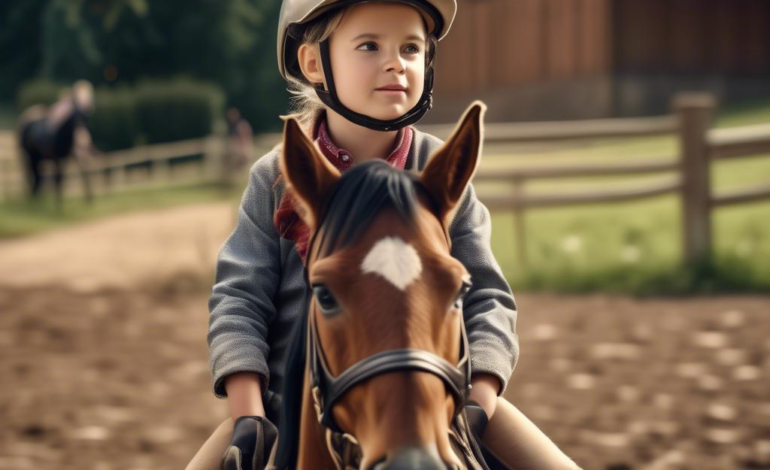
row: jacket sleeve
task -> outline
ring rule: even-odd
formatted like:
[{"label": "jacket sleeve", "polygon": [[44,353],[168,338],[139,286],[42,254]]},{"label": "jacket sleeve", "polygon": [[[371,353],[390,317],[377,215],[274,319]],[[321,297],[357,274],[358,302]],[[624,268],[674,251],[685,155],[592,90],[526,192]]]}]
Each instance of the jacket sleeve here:
[{"label": "jacket sleeve", "polygon": [[273,224],[275,198],[273,187],[277,177],[276,152],[259,159],[251,168],[249,182],[241,200],[236,227],[219,252],[216,268],[216,278],[209,301],[210,318],[207,339],[209,347],[209,363],[214,394],[219,398],[227,397],[223,381],[228,375],[238,372],[255,372],[261,376],[263,392],[269,388],[269,373],[267,359],[269,354],[268,337],[269,327],[277,312],[274,300],[280,281],[280,259],[279,236]]},{"label": "jacket sleeve", "polygon": [[491,221],[488,209],[477,199],[474,188],[469,184],[450,225],[451,255],[462,262],[470,274],[472,285],[463,302],[463,313],[470,346],[472,373],[486,373],[497,377],[502,385],[497,395],[502,394],[506,387],[517,362],[519,353],[519,344],[516,329],[517,309],[512,292],[492,252],[490,244],[491,232]]}]

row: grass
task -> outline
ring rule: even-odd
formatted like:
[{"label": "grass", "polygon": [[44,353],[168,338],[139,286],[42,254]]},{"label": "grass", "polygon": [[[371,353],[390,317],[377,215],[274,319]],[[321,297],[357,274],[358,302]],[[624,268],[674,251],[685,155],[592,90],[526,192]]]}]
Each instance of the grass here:
[{"label": "grass", "polygon": [[717,127],[731,127],[764,123],[770,123],[770,97],[763,100],[753,100],[732,104],[723,108],[717,118]]},{"label": "grass", "polygon": [[147,189],[97,197],[92,205],[88,205],[82,198],[66,199],[62,214],[57,211],[54,199],[49,194],[38,201],[32,202],[20,199],[0,203],[0,239],[20,237],[66,226],[73,223],[87,221],[132,211],[157,209],[188,204],[229,200],[234,200],[233,192],[227,193],[219,185],[199,185],[160,189]]},{"label": "grass", "polygon": [[[518,257],[514,214],[499,210],[492,214],[493,231],[492,246],[498,260],[514,290],[544,290],[566,292],[617,292],[639,294],[676,294],[717,292],[770,292],[770,201],[716,209],[712,218],[714,253],[712,258],[688,265],[682,263],[680,202],[678,196],[668,195],[627,203],[580,205],[557,208],[533,209],[525,214],[526,263]],[[583,162],[603,162],[677,155],[677,141],[671,137],[595,141],[572,148],[559,148],[546,152],[528,149],[486,148],[483,164],[491,167],[504,165],[521,167]],[[770,154],[762,157],[712,163],[712,186],[716,192],[746,187],[750,184],[770,181]],[[586,191],[643,184],[657,179],[659,175],[634,177],[597,177],[534,181],[527,184],[527,192]],[[755,106],[740,105],[726,111],[717,121],[717,126],[724,127],[770,122],[770,100]],[[500,186],[479,186],[479,192],[501,190]]]},{"label": "grass", "polygon": [[492,247],[514,290],[546,290],[577,293],[601,291],[641,294],[672,294],[717,292],[770,292],[770,226],[766,214],[770,213],[770,204],[759,204],[718,210],[714,222],[715,257],[690,266],[681,263],[679,212],[677,201],[671,196],[615,206],[591,206],[533,211],[526,216],[527,264],[520,263],[515,253],[515,239],[512,214],[494,213]]}]

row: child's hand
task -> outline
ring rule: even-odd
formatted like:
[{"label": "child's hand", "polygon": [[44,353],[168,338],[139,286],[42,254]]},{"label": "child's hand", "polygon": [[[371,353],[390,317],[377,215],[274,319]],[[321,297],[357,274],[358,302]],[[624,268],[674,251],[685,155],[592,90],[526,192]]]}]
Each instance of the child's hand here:
[{"label": "child's hand", "polygon": [[472,376],[472,388],[469,399],[477,403],[482,407],[486,414],[488,419],[491,420],[496,408],[497,402],[497,394],[501,387],[500,380],[494,376],[486,374],[476,374]]},{"label": "child's hand", "polygon": [[278,436],[278,430],[269,420],[260,416],[242,416],[235,422],[231,444],[224,453],[221,466],[222,470],[262,470],[266,467],[269,456]]}]

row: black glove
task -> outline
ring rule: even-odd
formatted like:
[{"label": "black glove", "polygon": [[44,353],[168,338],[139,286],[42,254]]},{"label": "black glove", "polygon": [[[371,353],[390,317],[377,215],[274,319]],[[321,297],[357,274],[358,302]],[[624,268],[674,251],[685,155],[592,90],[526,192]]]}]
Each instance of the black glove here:
[{"label": "black glove", "polygon": [[465,407],[465,410],[468,422],[474,435],[480,439],[483,435],[487,426],[489,420],[487,415],[483,408],[477,403],[469,400]]},{"label": "black glove", "polygon": [[267,418],[256,416],[242,416],[235,421],[231,443],[222,458],[222,470],[263,470],[266,466],[273,446],[277,439],[278,430]]}]

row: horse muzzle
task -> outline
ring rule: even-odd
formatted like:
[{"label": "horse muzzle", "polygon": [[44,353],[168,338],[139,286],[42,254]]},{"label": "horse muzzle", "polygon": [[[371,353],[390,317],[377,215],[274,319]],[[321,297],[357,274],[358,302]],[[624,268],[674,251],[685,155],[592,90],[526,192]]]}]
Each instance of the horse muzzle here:
[{"label": "horse muzzle", "polygon": [[442,461],[435,449],[424,448],[420,447],[407,447],[409,448],[400,449],[392,458],[381,461],[373,465],[369,470],[452,470],[455,468],[447,464]]}]

